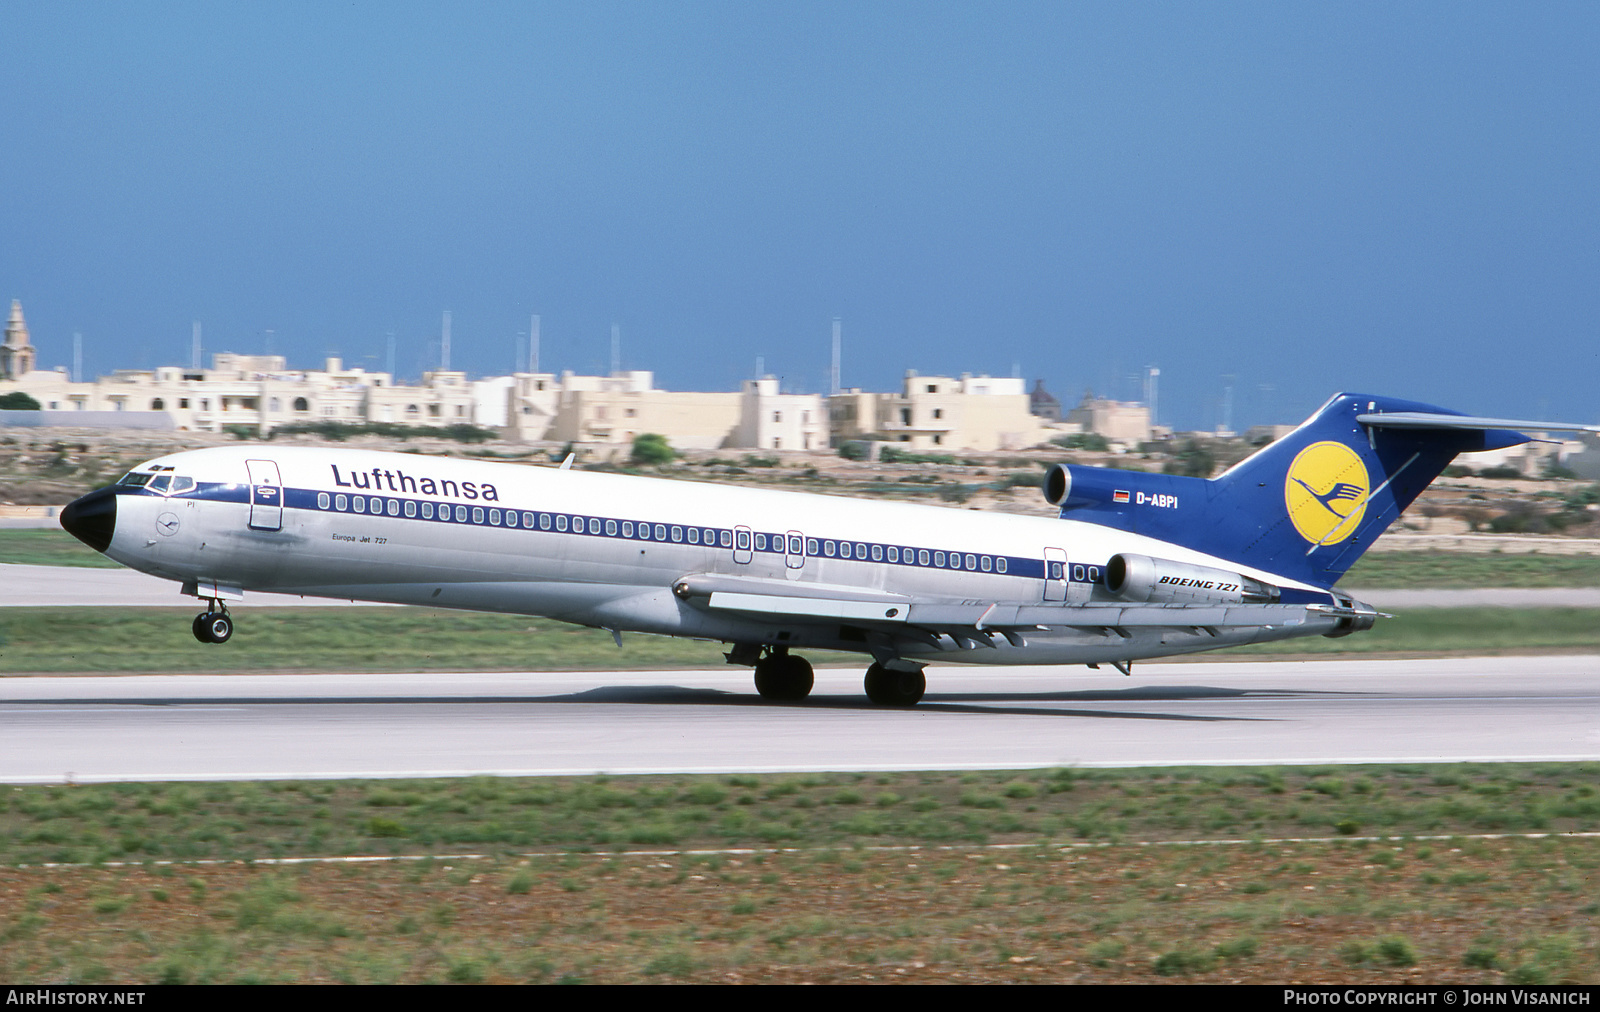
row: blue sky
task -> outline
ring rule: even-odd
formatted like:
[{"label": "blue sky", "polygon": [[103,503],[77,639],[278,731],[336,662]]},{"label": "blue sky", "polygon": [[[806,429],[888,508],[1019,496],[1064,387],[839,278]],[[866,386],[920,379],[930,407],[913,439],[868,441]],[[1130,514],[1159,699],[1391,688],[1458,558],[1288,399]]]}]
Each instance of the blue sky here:
[{"label": "blue sky", "polygon": [[733,389],[760,357],[792,390],[826,391],[831,318],[844,319],[846,385],[896,390],[903,371],[1040,376],[1064,400],[1085,389],[1134,399],[1140,367],[1160,365],[1162,422],[1213,427],[1230,376],[1236,425],[1301,418],[1338,388],[1387,393],[1479,413],[1600,421],[1600,5],[1555,3],[511,3],[60,4],[11,1],[1,7],[0,296],[22,298],[43,365],[68,364],[72,332],[83,332],[86,372],[187,362],[191,320],[202,320],[208,351],[281,352],[303,367],[329,354],[380,369],[393,331],[398,372],[413,377],[436,362],[441,311],[453,311],[453,364],[482,375],[509,372],[530,314],[540,313],[545,369],[605,370],[613,322],[622,328],[624,366],[654,370],[668,389]]}]

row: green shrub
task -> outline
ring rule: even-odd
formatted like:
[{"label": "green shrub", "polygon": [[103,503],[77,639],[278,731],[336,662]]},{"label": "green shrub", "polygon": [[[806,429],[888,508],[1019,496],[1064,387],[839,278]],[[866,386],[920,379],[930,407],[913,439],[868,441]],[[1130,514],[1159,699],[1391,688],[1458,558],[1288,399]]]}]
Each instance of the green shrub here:
[{"label": "green shrub", "polygon": [[669,463],[677,457],[677,453],[671,446],[665,436],[654,433],[644,433],[637,436],[633,443],[630,462],[636,465],[647,466],[655,466]]}]

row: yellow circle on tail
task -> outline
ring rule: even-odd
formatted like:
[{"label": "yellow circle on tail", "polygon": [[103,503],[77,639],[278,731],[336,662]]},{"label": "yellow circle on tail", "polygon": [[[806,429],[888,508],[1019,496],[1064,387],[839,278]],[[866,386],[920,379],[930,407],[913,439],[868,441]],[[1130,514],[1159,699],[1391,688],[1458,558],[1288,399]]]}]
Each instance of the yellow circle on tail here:
[{"label": "yellow circle on tail", "polygon": [[1285,482],[1285,503],[1290,519],[1301,536],[1311,543],[1336,544],[1352,536],[1361,524],[1371,487],[1367,469],[1356,451],[1341,442],[1325,441],[1309,445],[1295,457],[1289,468]]}]

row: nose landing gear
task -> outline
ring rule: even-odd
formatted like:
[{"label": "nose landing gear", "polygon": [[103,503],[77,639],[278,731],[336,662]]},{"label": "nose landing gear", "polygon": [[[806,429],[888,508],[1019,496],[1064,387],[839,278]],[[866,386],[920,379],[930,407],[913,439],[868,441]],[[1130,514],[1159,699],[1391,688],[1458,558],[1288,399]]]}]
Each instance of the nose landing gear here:
[{"label": "nose landing gear", "polygon": [[217,601],[213,601],[207,611],[196,615],[192,624],[192,631],[196,640],[202,643],[223,643],[228,641],[233,633],[233,622],[225,606]]}]

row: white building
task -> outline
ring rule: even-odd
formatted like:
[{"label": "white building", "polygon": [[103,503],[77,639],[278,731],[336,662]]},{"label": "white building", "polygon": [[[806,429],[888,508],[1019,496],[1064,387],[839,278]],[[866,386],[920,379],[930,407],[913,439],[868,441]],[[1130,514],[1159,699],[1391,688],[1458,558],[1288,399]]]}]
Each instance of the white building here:
[{"label": "white building", "polygon": [[289,423],[323,421],[350,423],[389,422],[429,425],[474,423],[477,394],[462,372],[429,372],[420,386],[396,385],[389,374],[345,368],[339,358],[326,359],[323,370],[289,370],[282,356],[253,356],[217,353],[211,369],[194,371],[171,365],[151,370],[120,370],[92,381],[73,382],[65,370],[33,371],[14,380],[0,381],[0,393],[20,390],[35,398],[46,412],[164,412],[178,429],[221,431],[234,424],[265,432]]},{"label": "white building", "polygon": [[908,370],[900,394],[881,394],[850,390],[830,398],[830,422],[835,443],[856,439],[885,440],[916,450],[969,450],[986,451],[1023,449],[1048,441],[1056,432],[1030,410],[1030,398],[1021,379],[965,375],[958,378],[922,375]]}]

